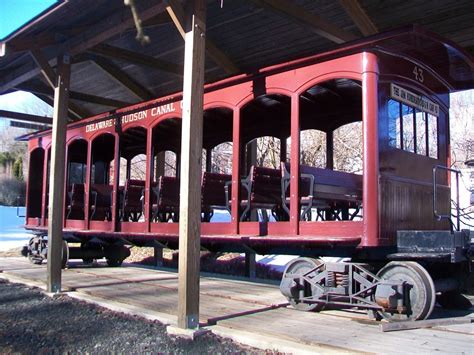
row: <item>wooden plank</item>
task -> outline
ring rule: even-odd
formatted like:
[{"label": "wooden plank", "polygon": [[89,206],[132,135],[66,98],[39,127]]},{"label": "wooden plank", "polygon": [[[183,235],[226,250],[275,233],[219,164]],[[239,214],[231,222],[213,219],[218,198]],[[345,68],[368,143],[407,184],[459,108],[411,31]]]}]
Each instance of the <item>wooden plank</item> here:
[{"label": "wooden plank", "polygon": [[343,7],[346,12],[351,18],[356,25],[364,36],[374,35],[379,32],[377,28],[370,18],[367,13],[362,7],[358,0],[339,0],[340,5]]},{"label": "wooden plank", "polygon": [[183,84],[182,135],[181,160],[180,191],[179,255],[178,320],[178,328],[197,328],[199,324],[199,273],[200,251],[201,193],[200,179],[201,175],[203,112],[203,106],[205,59],[206,7],[205,0],[194,0],[194,5],[185,37],[184,77]]},{"label": "wooden plank", "polygon": [[153,94],[146,88],[142,85],[137,82],[113,63],[109,61],[104,58],[96,56],[93,61],[96,65],[118,83],[127,89],[140,100],[149,100],[153,98]]},{"label": "wooden plank", "polygon": [[48,292],[56,293],[61,292],[61,260],[63,239],[62,238],[62,232],[64,216],[64,211],[63,204],[64,200],[65,168],[65,153],[66,139],[67,117],[68,97],[70,74],[69,55],[62,55],[58,57],[58,64],[57,82],[55,90],[52,135],[50,182],[49,197],[48,236],[47,275],[48,273],[47,286]]},{"label": "wooden plank", "polygon": [[52,117],[41,116],[23,113],[15,112],[4,110],[0,110],[0,115],[1,117],[14,119],[28,122],[32,122],[51,125],[52,123]]},{"label": "wooden plank", "polygon": [[386,323],[380,324],[380,330],[383,332],[387,332],[405,330],[425,328],[430,328],[440,326],[464,324],[472,323],[474,320],[473,318],[444,318],[440,319],[435,319],[412,321],[400,322],[396,322]]},{"label": "wooden plank", "polygon": [[294,5],[292,1],[284,0],[251,0],[259,6],[263,7],[290,18],[308,27],[317,34],[329,40],[339,44],[358,38],[351,33],[350,33],[319,16],[311,13],[302,7]]},{"label": "wooden plank", "polygon": [[183,70],[181,65],[176,64],[158,59],[151,56],[106,44],[100,44],[90,50],[90,52],[113,58],[119,59],[135,64],[149,67],[181,76],[182,76]]},{"label": "wooden plank", "polygon": [[48,61],[44,56],[40,49],[33,49],[31,51],[30,49],[30,54],[33,59],[40,69],[43,75],[47,82],[53,90],[55,88],[57,80],[55,71],[53,69],[50,65]]}]

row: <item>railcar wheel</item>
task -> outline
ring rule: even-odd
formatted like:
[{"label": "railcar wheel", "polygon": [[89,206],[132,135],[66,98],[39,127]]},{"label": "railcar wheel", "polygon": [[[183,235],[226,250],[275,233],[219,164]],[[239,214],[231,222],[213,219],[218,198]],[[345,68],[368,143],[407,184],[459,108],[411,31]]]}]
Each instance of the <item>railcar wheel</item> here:
[{"label": "railcar wheel", "polygon": [[407,308],[405,313],[395,313],[380,311],[378,312],[380,316],[390,321],[421,320],[428,318],[432,311],[436,300],[435,287],[432,279],[428,272],[419,264],[415,262],[390,262],[379,271],[377,276],[384,280],[401,281],[405,281],[407,286],[405,289],[405,298],[404,303]]},{"label": "railcar wheel", "polygon": [[315,295],[317,291],[315,287],[303,280],[303,286],[296,289],[293,277],[299,275],[303,275],[321,264],[321,261],[316,259],[303,257],[294,260],[288,264],[284,272],[280,286],[281,291],[295,309],[303,311],[312,311],[320,309],[321,305],[317,303],[305,303],[301,301],[301,298]]}]

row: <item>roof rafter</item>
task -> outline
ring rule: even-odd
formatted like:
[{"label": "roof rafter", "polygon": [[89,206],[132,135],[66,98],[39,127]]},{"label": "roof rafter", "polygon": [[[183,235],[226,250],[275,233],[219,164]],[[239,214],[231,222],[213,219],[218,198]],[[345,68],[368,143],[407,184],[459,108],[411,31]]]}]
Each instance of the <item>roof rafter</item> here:
[{"label": "roof rafter", "polygon": [[18,120],[22,121],[38,123],[51,125],[52,123],[52,117],[42,116],[30,114],[16,112],[4,110],[0,110],[0,117],[1,117]]},{"label": "roof rafter", "polygon": [[[72,102],[68,102],[68,109],[70,120],[79,119],[90,116],[92,115],[87,111],[76,105],[75,106]],[[31,93],[43,101],[47,104],[52,107],[54,107],[54,100],[52,96],[48,95],[41,94],[35,93]]]},{"label": "roof rafter", "polygon": [[[116,107],[121,107],[131,105],[132,103],[119,100],[92,95],[79,92],[75,91],[69,91],[69,98],[73,100],[77,100],[101,105],[105,106]],[[43,85],[39,84],[30,84],[26,83],[17,86],[16,89],[29,92],[31,93],[49,95],[53,95],[53,92],[47,87]]]},{"label": "roof rafter", "polygon": [[127,89],[135,96],[140,100],[149,100],[153,98],[153,94],[147,89],[136,81],[114,64],[105,58],[98,56],[93,57],[93,62],[104,72],[110,77]]},{"label": "roof rafter", "polygon": [[106,44],[99,44],[88,51],[93,53],[98,54],[109,57],[119,59],[136,64],[151,67],[160,70],[164,71],[181,76],[183,75],[183,67],[179,65],[158,59],[151,56],[131,51],[126,49],[113,46]]},{"label": "roof rafter", "polygon": [[50,86],[50,87],[54,89],[56,85],[57,78],[56,73],[52,67],[50,65],[48,61],[44,56],[40,49],[34,49],[30,50],[30,54],[33,59],[40,69],[45,79]]},{"label": "roof rafter", "polygon": [[[211,40],[206,36],[206,51],[208,55],[216,64],[222,68],[229,74],[234,74],[239,72],[240,70],[236,64]],[[177,0],[168,0],[168,4],[166,9],[177,29],[183,38],[184,39],[186,34],[185,27],[185,19],[184,10],[181,3]]]},{"label": "roof rafter", "polygon": [[311,28],[313,32],[327,39],[339,44],[358,38],[351,33],[339,27],[319,16],[309,12],[301,6],[294,5],[291,1],[285,0],[250,0],[261,7],[263,7],[293,19],[302,24]]},{"label": "roof rafter", "polygon": [[[117,11],[108,16],[107,21],[101,21],[96,25],[90,27],[85,31],[83,31],[76,36],[60,44],[61,48],[72,56],[82,53],[93,47],[134,26],[134,21],[131,14],[124,20],[123,11]],[[25,65],[2,79],[3,84],[0,88],[0,95],[15,86],[36,77],[41,71],[38,67],[31,68],[31,65]],[[166,8],[166,3],[162,1],[160,3],[140,12],[141,21],[145,22],[164,12]],[[55,57],[49,61],[50,66],[55,67]]]},{"label": "roof rafter", "polygon": [[363,9],[358,0],[339,0],[340,5],[343,7],[346,12],[351,18],[356,25],[364,36],[369,36],[378,33],[378,30],[376,26],[370,18],[365,10]]}]

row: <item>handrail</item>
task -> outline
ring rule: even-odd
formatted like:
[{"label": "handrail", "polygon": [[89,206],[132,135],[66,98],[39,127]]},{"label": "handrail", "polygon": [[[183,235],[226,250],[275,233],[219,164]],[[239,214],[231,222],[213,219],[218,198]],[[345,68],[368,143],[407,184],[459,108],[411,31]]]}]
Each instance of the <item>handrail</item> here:
[{"label": "handrail", "polygon": [[21,196],[17,196],[16,201],[16,211],[17,217],[22,218],[26,217],[26,215],[20,215],[20,207],[22,207],[24,206],[20,206],[20,201],[22,197]]},{"label": "handrail", "polygon": [[[437,205],[437,170],[439,169],[456,173],[456,213],[457,211],[456,220],[456,228],[459,232],[460,228],[460,217],[459,194],[459,176],[461,173],[461,171],[444,166],[440,165],[433,166],[433,213],[436,218],[440,220],[444,218],[449,220],[451,224],[453,224],[451,220],[451,212],[447,215],[439,214],[436,207]],[[449,211],[452,211],[450,205]],[[451,195],[450,200],[451,202]]]}]

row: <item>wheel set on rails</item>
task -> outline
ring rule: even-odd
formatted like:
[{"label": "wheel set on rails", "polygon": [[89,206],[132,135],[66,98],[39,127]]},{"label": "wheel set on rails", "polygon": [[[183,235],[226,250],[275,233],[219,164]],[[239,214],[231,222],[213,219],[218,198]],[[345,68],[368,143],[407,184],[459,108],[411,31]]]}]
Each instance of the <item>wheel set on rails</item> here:
[{"label": "wheel set on rails", "polygon": [[[428,318],[434,309],[437,294],[435,284],[429,272],[420,263],[413,261],[391,261],[381,267],[376,265],[360,263],[330,262],[325,262],[320,259],[302,257],[294,260],[288,264],[284,272],[280,286],[280,290],[294,308],[304,311],[319,311],[326,307],[366,309],[369,316],[374,319],[392,321],[423,320]],[[445,293],[461,296],[456,282],[451,282],[451,288],[444,288]],[[462,308],[470,307],[470,302],[458,302],[457,307]],[[376,274],[371,271],[378,268]]]},{"label": "wheel set on rails", "polygon": [[[62,249],[62,268],[65,268],[69,260],[74,259],[81,259],[85,265],[91,265],[95,260],[105,258],[108,266],[113,267],[121,266],[124,259],[130,255],[130,249],[120,244],[95,243],[87,242],[76,243],[80,246],[72,246],[65,240],[63,240]],[[33,264],[40,264],[47,258],[48,250],[48,243],[47,236],[41,234],[31,238],[27,246],[24,246],[21,252],[23,256],[28,258]]]}]

